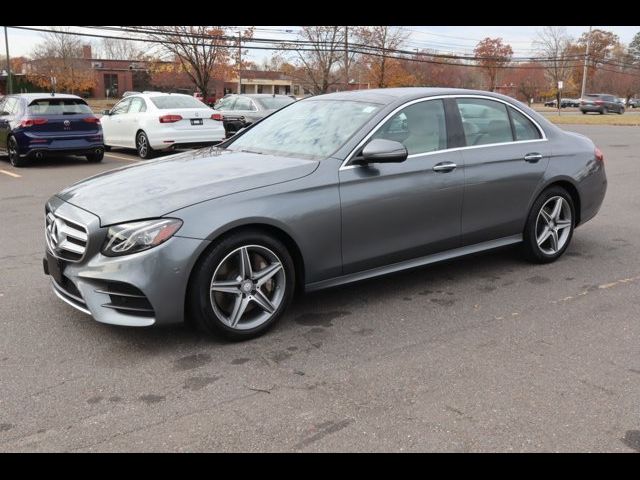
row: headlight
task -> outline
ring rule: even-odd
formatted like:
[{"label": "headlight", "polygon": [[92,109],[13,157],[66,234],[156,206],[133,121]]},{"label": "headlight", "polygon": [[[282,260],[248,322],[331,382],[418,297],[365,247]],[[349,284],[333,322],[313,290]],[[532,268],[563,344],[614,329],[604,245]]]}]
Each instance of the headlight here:
[{"label": "headlight", "polygon": [[178,219],[157,219],[153,220],[134,222],[115,225],[109,227],[106,240],[101,250],[104,255],[112,257],[135,253],[149,249],[161,244],[173,236],[179,229],[182,225],[182,221]]}]

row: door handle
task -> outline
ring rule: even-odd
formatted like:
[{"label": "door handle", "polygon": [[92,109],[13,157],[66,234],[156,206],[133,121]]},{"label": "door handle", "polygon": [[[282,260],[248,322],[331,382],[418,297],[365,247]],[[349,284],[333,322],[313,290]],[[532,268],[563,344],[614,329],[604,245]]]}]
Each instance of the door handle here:
[{"label": "door handle", "polygon": [[456,164],[452,162],[442,162],[437,164],[433,167],[433,171],[441,173],[451,172],[457,168]]},{"label": "door handle", "polygon": [[524,160],[531,163],[535,163],[542,159],[543,155],[539,153],[529,153],[524,156]]}]

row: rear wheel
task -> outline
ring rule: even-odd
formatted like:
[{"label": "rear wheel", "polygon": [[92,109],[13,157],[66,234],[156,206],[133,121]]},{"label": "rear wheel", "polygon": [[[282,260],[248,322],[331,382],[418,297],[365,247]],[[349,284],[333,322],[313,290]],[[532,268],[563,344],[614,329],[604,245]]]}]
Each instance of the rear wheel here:
[{"label": "rear wheel", "polygon": [[531,261],[538,263],[549,263],[554,261],[562,255],[568,246],[573,235],[575,212],[572,198],[565,189],[555,186],[544,191],[535,202],[529,214],[525,228],[523,245],[525,256]]},{"label": "rear wheel", "polygon": [[281,317],[292,299],[295,282],[295,271],[292,259],[285,246],[277,239],[258,231],[247,231],[233,234],[223,239],[201,259],[194,270],[188,294],[188,307],[191,321],[209,334],[221,334],[233,340],[241,340],[255,337],[264,333]]},{"label": "rear wheel", "polygon": [[28,159],[21,157],[18,150],[18,146],[17,142],[14,137],[10,136],[8,140],[7,145],[8,158],[12,166],[20,168],[26,166],[28,163]]},{"label": "rear wheel", "polygon": [[149,143],[148,137],[144,131],[140,131],[136,137],[136,147],[138,154],[141,159],[149,159],[153,158],[155,152],[151,147]]},{"label": "rear wheel", "polygon": [[88,154],[87,153],[86,158],[89,163],[98,163],[102,161],[104,157],[104,151],[99,151],[101,152]]},{"label": "rear wheel", "polygon": [[621,115],[624,114],[625,110],[624,107],[621,107],[618,113]]},{"label": "rear wheel", "polygon": [[608,109],[607,107],[603,107],[601,111],[599,112],[602,114],[608,114]]}]

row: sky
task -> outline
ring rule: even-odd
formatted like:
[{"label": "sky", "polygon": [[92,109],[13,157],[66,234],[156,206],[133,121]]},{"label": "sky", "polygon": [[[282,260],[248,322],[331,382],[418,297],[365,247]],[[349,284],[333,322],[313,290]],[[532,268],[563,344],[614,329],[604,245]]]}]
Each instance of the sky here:
[{"label": "sky", "polygon": [[[502,37],[505,42],[511,45],[515,56],[529,56],[533,54],[532,42],[543,27],[539,26],[401,26],[408,36],[405,48],[412,49],[431,49],[449,53],[470,54],[477,43],[485,37]],[[8,28],[10,52],[10,56],[28,56],[32,51],[35,45],[42,41],[42,33]],[[285,39],[294,39],[301,26],[255,26],[254,37]],[[611,31],[618,35],[623,43],[628,44],[636,33],[640,31],[640,26],[593,26],[596,28]],[[270,57],[273,52],[265,50],[251,50],[246,58],[257,63],[261,63],[263,59]],[[589,26],[567,26],[567,31],[570,36],[577,38],[584,32],[588,31]],[[4,55],[5,51],[4,35],[0,35],[0,54]],[[83,32],[102,33],[97,30],[87,30],[80,27],[74,27],[74,31]],[[93,42],[100,42],[95,37]]]}]

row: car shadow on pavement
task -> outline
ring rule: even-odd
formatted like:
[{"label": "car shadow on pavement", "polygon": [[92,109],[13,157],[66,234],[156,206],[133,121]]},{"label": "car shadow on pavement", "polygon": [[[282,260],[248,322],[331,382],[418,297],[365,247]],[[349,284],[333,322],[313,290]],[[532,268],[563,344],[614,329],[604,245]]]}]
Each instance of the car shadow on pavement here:
[{"label": "car shadow on pavement", "polygon": [[32,159],[26,168],[31,169],[58,168],[79,165],[87,165],[88,163],[85,157],[79,156],[66,156],[62,157],[45,157],[39,160]]}]

